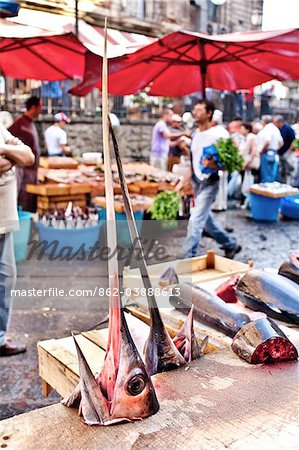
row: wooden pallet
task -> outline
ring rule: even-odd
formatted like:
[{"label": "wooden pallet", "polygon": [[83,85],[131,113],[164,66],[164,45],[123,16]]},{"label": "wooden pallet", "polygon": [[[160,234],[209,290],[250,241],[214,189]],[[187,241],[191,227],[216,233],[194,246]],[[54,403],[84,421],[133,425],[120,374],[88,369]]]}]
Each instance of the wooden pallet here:
[{"label": "wooden pallet", "polygon": [[37,196],[37,211],[42,213],[50,209],[61,208],[67,208],[69,202],[71,201],[75,207],[76,206],[85,207],[87,203],[86,195],[74,194],[73,195],[59,196],[52,196],[48,197],[44,196]]},{"label": "wooden pallet", "polygon": [[[195,284],[225,277],[231,276],[237,273],[245,273],[253,267],[252,261],[247,264],[216,255],[214,251],[208,251],[207,254],[199,257],[173,261],[169,262],[152,265],[148,267],[149,276],[153,286],[159,286],[161,274],[170,266],[174,267],[180,282],[191,282]],[[143,283],[141,277],[139,269],[133,269],[125,268],[123,275],[123,279],[124,287],[135,289],[143,287]]]}]

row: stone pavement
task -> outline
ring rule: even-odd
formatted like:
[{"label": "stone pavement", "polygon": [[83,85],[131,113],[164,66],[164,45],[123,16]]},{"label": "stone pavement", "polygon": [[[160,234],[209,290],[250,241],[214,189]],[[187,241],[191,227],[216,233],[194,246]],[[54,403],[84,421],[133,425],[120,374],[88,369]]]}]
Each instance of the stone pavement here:
[{"label": "stone pavement", "polygon": [[[70,336],[70,331],[81,331],[93,328],[106,316],[108,308],[107,298],[82,297],[60,297],[47,295],[43,297],[19,297],[15,299],[10,334],[12,339],[26,343],[28,347],[27,353],[9,358],[0,358],[0,418],[4,418],[60,401],[60,397],[53,391],[47,399],[42,398],[40,379],[38,373],[36,343],[40,340]],[[253,259],[256,267],[271,267],[278,268],[281,262],[286,259],[289,252],[299,247],[299,233],[298,222],[286,221],[270,224],[252,222],[248,217],[248,211],[230,210],[224,213],[217,213],[217,217],[223,225],[233,228],[234,232],[242,246],[242,252],[235,258],[244,262]],[[106,263],[99,261],[50,261],[45,256],[40,262],[35,258],[18,264],[18,289],[46,289],[56,287],[62,289],[92,289],[96,286],[107,287]],[[171,233],[165,231],[157,240],[167,248],[170,260],[178,257],[185,234],[185,223],[180,223],[179,229]],[[222,255],[215,242],[208,238],[203,238],[200,251],[203,255],[207,249],[215,248]],[[153,226],[146,223],[144,232],[147,236],[152,234]]]}]

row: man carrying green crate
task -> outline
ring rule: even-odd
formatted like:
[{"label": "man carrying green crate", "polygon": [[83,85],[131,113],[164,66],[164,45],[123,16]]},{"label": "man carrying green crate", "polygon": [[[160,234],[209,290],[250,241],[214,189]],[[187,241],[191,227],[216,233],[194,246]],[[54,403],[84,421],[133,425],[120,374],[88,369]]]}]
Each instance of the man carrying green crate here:
[{"label": "man carrying green crate", "polygon": [[7,131],[5,127],[0,124],[0,356],[9,356],[25,352],[27,348],[23,345],[15,345],[8,342],[6,338],[11,313],[12,303],[11,292],[14,288],[16,277],[16,268],[13,241],[13,231],[18,230],[17,194],[15,172],[15,166],[25,167],[34,164],[34,155],[30,148],[17,138]]}]

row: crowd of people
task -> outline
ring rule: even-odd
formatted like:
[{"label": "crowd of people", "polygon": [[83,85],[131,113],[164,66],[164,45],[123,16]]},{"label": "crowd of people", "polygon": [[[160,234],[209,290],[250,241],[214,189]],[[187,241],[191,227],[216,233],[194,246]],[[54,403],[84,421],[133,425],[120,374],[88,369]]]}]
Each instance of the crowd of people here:
[{"label": "crowd of people", "polygon": [[[216,144],[220,138],[226,139],[230,136],[244,158],[243,169],[240,174],[234,172],[231,176],[231,181],[238,177],[240,178],[240,207],[247,207],[249,203],[249,192],[251,184],[259,182],[263,183],[278,181],[298,187],[299,159],[295,152],[294,141],[298,131],[298,123],[292,127],[286,123],[283,116],[279,115],[272,116],[268,115],[262,116],[261,120],[256,120],[251,123],[243,122],[241,118],[237,117],[225,127],[222,118],[222,112],[216,109],[212,102],[205,100],[199,100],[193,108],[193,124],[190,125],[190,115],[188,115],[188,129],[182,125],[184,120],[169,108],[165,109],[159,121],[154,127],[151,151],[151,164],[159,168],[171,168],[176,157],[176,163],[182,155],[190,157],[190,167],[176,187],[177,192],[185,186],[186,182],[192,180],[195,201],[190,216],[182,257],[193,257],[198,255],[198,248],[204,231],[218,242],[224,250],[227,257],[232,258],[241,250],[241,246],[237,244],[235,237],[222,228],[213,215],[212,210],[219,210],[226,209],[228,186],[228,174],[219,168],[213,159],[202,159],[204,149]],[[207,168],[213,169],[209,174],[203,173],[202,164]]]}]

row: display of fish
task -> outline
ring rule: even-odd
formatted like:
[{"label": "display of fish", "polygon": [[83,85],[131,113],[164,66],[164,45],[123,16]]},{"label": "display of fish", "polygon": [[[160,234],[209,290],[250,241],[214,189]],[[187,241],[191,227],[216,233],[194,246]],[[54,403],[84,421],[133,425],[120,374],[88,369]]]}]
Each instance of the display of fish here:
[{"label": "display of fish", "polygon": [[243,359],[252,364],[280,362],[285,361],[296,360],[298,357],[298,353],[296,348],[287,337],[275,323],[272,319],[262,318],[245,325],[233,338],[232,349]]},{"label": "display of fish", "polygon": [[[133,341],[128,328],[122,307],[119,287],[118,264],[116,252],[108,261],[109,286],[111,294],[109,300],[109,329],[107,347],[103,366],[99,376],[95,378],[75,337],[74,338],[78,355],[80,378],[79,384],[72,395],[63,403],[67,406],[72,406],[80,402],[79,411],[83,416],[86,423],[90,425],[108,425],[120,422],[137,420],[145,418],[157,412],[159,405],[154,388],[149,375]],[[103,65],[103,84],[103,100],[102,104],[103,112],[103,140],[106,196],[107,202],[107,219],[109,223],[107,230],[107,245],[114,250],[117,245],[117,238],[114,207],[113,188],[109,142],[108,109],[107,76],[107,18],[105,28],[105,45]]]},{"label": "display of fish", "polygon": [[248,315],[235,312],[230,305],[222,301],[218,296],[190,283],[181,283],[172,288],[172,292],[177,294],[170,295],[170,303],[177,309],[186,313],[194,304],[194,318],[213,327],[223,332],[232,338],[245,324],[250,322],[250,319]]},{"label": "display of fish", "polygon": [[290,279],[291,280],[297,284],[299,284],[299,254],[291,254],[288,261],[285,262],[280,266],[278,274]]},{"label": "display of fish", "polygon": [[273,321],[265,317],[253,321],[245,314],[235,312],[232,306],[225,303],[214,294],[212,294],[197,286],[187,283],[181,283],[171,290],[178,293],[170,296],[170,302],[175,308],[184,312],[189,308],[190,304],[194,303],[194,317],[200,321],[209,325],[223,332],[233,338],[232,348],[239,357],[253,364],[268,362],[287,361],[296,359],[298,355],[296,348]]},{"label": "display of fish", "polygon": [[163,323],[153,290],[149,276],[141,243],[134,216],[127,185],[125,178],[116,136],[110,124],[110,133],[114,148],[120,183],[125,209],[130,234],[136,259],[141,273],[142,279],[146,292],[150,317],[150,332],[144,350],[144,357],[147,369],[151,375],[156,373],[171,370],[187,363],[174,344],[168,332]]},{"label": "display of fish", "polygon": [[247,273],[240,281],[237,287],[237,291],[238,299],[252,310],[265,312],[270,317],[290,323],[299,324],[299,296],[297,284],[283,276],[262,270],[254,269]]}]

